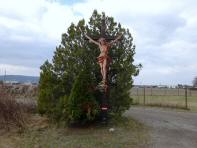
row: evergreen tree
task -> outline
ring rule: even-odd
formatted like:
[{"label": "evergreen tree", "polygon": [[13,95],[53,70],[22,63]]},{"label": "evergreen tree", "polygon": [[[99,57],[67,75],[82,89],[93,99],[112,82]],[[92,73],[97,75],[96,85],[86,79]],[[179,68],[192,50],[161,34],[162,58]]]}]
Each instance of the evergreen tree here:
[{"label": "evergreen tree", "polygon": [[67,103],[67,112],[69,117],[68,117],[71,122],[82,122],[84,123],[88,121],[94,120],[97,115],[98,115],[99,111],[99,105],[94,95],[94,90],[92,86],[94,85],[91,76],[91,74],[88,69],[85,69],[81,71],[77,77],[73,85],[70,96]]},{"label": "evergreen tree", "polygon": [[[45,100],[47,102],[54,101],[50,104],[56,104],[60,98],[66,96],[70,96],[73,85],[75,80],[81,71],[82,69],[86,69],[88,67],[91,71],[91,77],[95,80],[95,84],[98,84],[101,80],[100,68],[97,62],[97,58],[100,52],[99,48],[94,44],[88,42],[85,38],[84,34],[99,36],[100,34],[101,18],[106,14],[98,14],[96,10],[95,10],[92,15],[87,25],[84,20],[80,20],[77,25],[71,24],[66,33],[63,34],[61,43],[56,49],[53,59],[52,64],[46,63],[42,66],[41,70],[40,85],[40,93],[39,100]],[[109,51],[109,55],[112,59],[112,64],[111,62],[109,72],[110,92],[110,96],[109,100],[111,109],[109,110],[114,113],[120,113],[124,111],[130,107],[132,100],[129,96],[129,90],[131,89],[133,81],[133,76],[138,75],[139,69],[141,65],[133,65],[134,59],[133,59],[135,52],[135,47],[133,44],[133,39],[128,29],[123,28],[120,24],[118,24],[114,21],[113,17],[109,17],[105,16],[106,20],[107,34],[112,36],[116,36],[119,34],[123,34],[122,40],[113,45]],[[46,92],[50,89],[50,93]],[[47,110],[45,106],[44,111]],[[59,89],[56,91],[57,87]]]},{"label": "evergreen tree", "polygon": [[53,65],[46,61],[41,67],[40,79],[39,84],[39,92],[38,107],[38,111],[42,114],[46,114],[53,118],[57,118],[61,116],[62,110],[61,111],[59,110],[60,106],[59,104],[61,103],[62,99],[60,98],[62,94],[58,79],[53,70]]}]

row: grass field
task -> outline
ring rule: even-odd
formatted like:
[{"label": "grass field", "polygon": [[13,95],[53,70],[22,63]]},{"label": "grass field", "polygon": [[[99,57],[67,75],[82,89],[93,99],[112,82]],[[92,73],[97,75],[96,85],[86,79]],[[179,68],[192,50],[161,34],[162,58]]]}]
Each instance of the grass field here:
[{"label": "grass field", "polygon": [[[64,148],[62,147],[69,148],[111,148],[125,148],[130,147],[134,148],[143,147],[147,147],[149,140],[149,136],[147,133],[147,128],[145,128],[143,124],[137,122],[131,119],[124,118],[119,118],[115,119],[109,123],[110,124],[106,126],[96,125],[92,125],[88,127],[80,128],[68,128],[58,127],[48,122],[47,118],[41,117],[37,115],[33,115],[29,124],[26,130],[19,134],[17,131],[10,131],[2,134],[0,129],[0,148],[13,148],[11,147],[19,148]],[[109,131],[110,127],[116,129],[112,132]]]},{"label": "grass field", "polygon": [[[154,106],[168,107],[179,108],[186,108],[186,104],[185,89],[177,89],[171,88],[173,89],[167,88],[146,88],[145,91],[145,105]],[[197,91],[195,90],[189,90],[188,88],[187,93],[187,107],[192,111],[197,111]],[[131,96],[134,100],[134,103],[144,105],[144,88],[135,88],[131,90]]]}]

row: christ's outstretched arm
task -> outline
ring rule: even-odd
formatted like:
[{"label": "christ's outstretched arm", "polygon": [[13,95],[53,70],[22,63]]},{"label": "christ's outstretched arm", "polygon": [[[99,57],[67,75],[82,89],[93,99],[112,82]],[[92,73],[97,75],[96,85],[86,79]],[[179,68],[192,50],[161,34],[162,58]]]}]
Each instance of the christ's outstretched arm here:
[{"label": "christ's outstretched arm", "polygon": [[110,42],[110,46],[111,45],[119,40],[122,36],[122,34],[120,35],[114,40]]},{"label": "christ's outstretched arm", "polygon": [[86,38],[88,38],[90,42],[95,43],[93,44],[99,45],[99,43],[95,41],[87,35],[85,33]]}]

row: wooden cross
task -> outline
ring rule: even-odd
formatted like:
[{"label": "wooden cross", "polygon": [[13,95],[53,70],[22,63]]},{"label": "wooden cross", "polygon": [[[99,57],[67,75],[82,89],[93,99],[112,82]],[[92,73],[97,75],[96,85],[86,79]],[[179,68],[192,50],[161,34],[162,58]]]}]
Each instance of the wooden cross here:
[{"label": "wooden cross", "polygon": [[[102,77],[103,77],[101,82],[98,86],[98,88],[101,94],[101,111],[102,121],[105,122],[106,122],[107,118],[108,105],[108,101],[107,101],[109,97],[109,89],[107,80],[108,74],[107,74],[109,66],[110,61],[111,59],[108,55],[108,51],[113,43],[114,43],[120,39],[122,35],[120,35],[117,37],[108,36],[106,33],[106,22],[105,16],[102,16],[102,19],[100,31],[100,36],[98,37],[90,37],[87,35],[85,35],[88,40],[99,46],[100,50],[101,53],[100,53],[99,57],[97,57],[99,65],[100,65]],[[100,38],[104,38],[106,40],[104,41],[100,40],[102,41],[97,42]],[[106,43],[107,41],[107,45]]]}]

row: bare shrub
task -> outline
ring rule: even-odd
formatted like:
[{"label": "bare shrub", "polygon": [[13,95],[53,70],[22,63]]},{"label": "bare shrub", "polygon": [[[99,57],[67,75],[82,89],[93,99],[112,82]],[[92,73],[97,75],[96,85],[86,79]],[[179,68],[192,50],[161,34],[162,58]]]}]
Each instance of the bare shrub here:
[{"label": "bare shrub", "polygon": [[[15,95],[16,98],[28,98],[33,99],[37,98],[38,94],[38,86],[34,85],[36,86],[32,85],[16,84],[4,84],[4,91],[10,94]],[[0,84],[1,86],[1,82]]]},{"label": "bare shrub", "polygon": [[23,128],[25,125],[25,116],[24,112],[23,107],[20,103],[17,102],[15,98],[4,90],[3,86],[0,86],[0,128],[5,128],[9,129],[11,126],[15,126],[21,128]]},{"label": "bare shrub", "polygon": [[26,113],[36,113],[37,109],[37,105],[36,100],[28,99],[17,99],[17,102],[20,103],[20,104],[25,112]]}]

